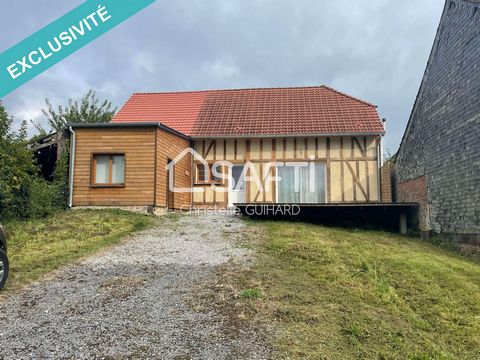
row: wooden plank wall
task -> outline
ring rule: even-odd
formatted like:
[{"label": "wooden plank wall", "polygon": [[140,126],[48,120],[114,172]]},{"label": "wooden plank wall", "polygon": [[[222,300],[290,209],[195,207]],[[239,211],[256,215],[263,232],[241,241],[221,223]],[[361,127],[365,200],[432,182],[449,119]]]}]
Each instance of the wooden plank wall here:
[{"label": "wooden plank wall", "polygon": [[[154,204],[155,128],[89,129],[77,128],[76,133],[76,149],[73,206],[150,206]],[[126,169],[125,188],[91,188],[91,161],[93,153],[117,153],[121,152],[125,153]]]},{"label": "wooden plank wall", "polygon": [[[325,163],[327,170],[327,202],[332,203],[367,202],[379,202],[378,169],[378,153],[379,139],[376,135],[368,137],[320,137],[298,138],[254,139],[200,140],[194,142],[194,149],[210,163],[220,160],[226,160],[234,163],[243,164],[248,161],[252,162],[254,169],[261,178],[265,180],[267,170],[262,164],[274,161],[290,162],[311,160]],[[205,189],[205,193],[195,193],[193,201],[194,205],[214,205],[221,206],[227,204],[227,194],[218,194],[207,186],[201,185],[194,185]],[[274,182],[269,185],[270,190],[260,194],[255,183],[249,183],[247,187],[247,202],[276,202],[276,191]],[[275,175],[275,169],[269,169],[271,177]]]},{"label": "wooden plank wall", "polygon": [[[185,149],[190,147],[189,141],[158,128],[150,127],[146,128],[96,129],[77,129],[74,190],[73,206],[143,206],[166,207],[167,183],[167,173],[166,166],[169,159],[173,160]],[[91,186],[92,166],[91,162],[93,153],[124,153],[126,167],[125,186],[121,188],[96,188]],[[175,187],[190,188],[192,183],[191,174],[191,155],[188,154],[175,165]],[[175,193],[174,198],[174,208],[178,209],[190,206],[192,201],[190,193]]]},{"label": "wooden plank wall", "polygon": [[[166,167],[169,160],[174,160],[183,151],[190,147],[190,141],[179,137],[161,129],[157,129],[157,142],[156,146],[157,160],[157,168],[156,191],[155,195],[157,207],[166,207],[167,205],[167,176],[167,171]],[[191,153],[183,157],[175,164],[174,169],[175,173],[174,178],[176,188],[191,188],[192,184],[192,172],[191,163],[192,165]],[[179,193],[174,193],[174,208],[179,209],[188,208],[192,202],[192,197],[191,193]]]}]

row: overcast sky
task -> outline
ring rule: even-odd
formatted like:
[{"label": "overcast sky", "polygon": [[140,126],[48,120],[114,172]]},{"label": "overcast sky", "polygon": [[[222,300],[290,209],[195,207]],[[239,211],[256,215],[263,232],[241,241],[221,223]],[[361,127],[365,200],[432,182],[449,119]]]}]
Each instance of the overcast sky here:
[{"label": "overcast sky", "polygon": [[[303,86],[325,84],[378,105],[380,116],[388,119],[387,148],[394,152],[401,140],[427,61],[444,4],[443,0],[240,0],[158,0],[157,2],[2,99],[9,113],[15,116],[18,123],[23,119],[44,120],[41,112],[46,97],[56,104],[64,104],[69,97],[78,98],[90,88],[95,89],[101,98],[108,97],[119,108],[133,92],[151,92],[226,88]],[[81,3],[81,0],[18,0],[8,3],[0,13],[0,53],[9,48]]]}]

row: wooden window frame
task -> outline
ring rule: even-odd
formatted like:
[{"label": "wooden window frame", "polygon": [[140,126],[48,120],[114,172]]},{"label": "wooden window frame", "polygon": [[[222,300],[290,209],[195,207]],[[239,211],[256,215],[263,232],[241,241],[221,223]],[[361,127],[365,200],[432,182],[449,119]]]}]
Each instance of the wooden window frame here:
[{"label": "wooden window frame", "polygon": [[[208,180],[200,180],[199,175],[200,175],[199,168],[200,166],[205,167],[205,164],[199,162],[195,162],[194,165],[195,183],[196,185],[209,184]],[[209,173],[209,168],[207,168],[207,178],[210,178]]]},{"label": "wooden window frame", "polygon": [[200,180],[199,177],[199,166],[204,166],[206,165],[200,162],[195,162],[194,165],[195,181],[195,185],[205,185],[218,184],[222,184],[224,180],[220,179],[214,179],[213,174],[212,168],[214,164],[215,163],[210,163],[208,164],[207,173],[207,180]]},{"label": "wooden window frame", "polygon": [[[126,169],[127,165],[126,156],[124,152],[108,152],[104,153],[101,152],[97,153],[91,153],[91,167],[90,188],[124,188],[126,180]],[[96,184],[96,157],[101,156],[109,156],[109,183],[104,183]],[[124,156],[124,174],[123,178],[124,182],[120,184],[114,183],[112,182],[113,170],[112,172],[113,166],[113,156]]]}]

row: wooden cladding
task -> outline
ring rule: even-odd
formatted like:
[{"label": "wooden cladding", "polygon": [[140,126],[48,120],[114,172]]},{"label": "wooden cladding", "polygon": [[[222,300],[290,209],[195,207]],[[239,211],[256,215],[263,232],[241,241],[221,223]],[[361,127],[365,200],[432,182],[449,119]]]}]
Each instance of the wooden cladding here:
[{"label": "wooden cladding", "polygon": [[[144,206],[167,207],[167,196],[168,182],[167,169],[168,161],[173,159],[191,145],[189,141],[155,127],[144,128],[84,128],[76,129],[76,151],[73,202],[73,206]],[[106,154],[110,155],[123,154],[125,161],[124,183],[120,186],[97,186],[91,182],[95,173],[94,160],[95,154]],[[172,168],[175,188],[191,188],[191,156],[187,155],[175,164]],[[191,194],[187,192],[175,194],[172,207],[180,208],[191,205]]]},{"label": "wooden cladding", "polygon": [[[189,141],[172,134],[161,129],[156,129],[157,133],[157,147],[156,151],[157,157],[157,166],[155,202],[154,207],[167,207],[169,193],[168,189],[170,180],[167,174],[167,166],[170,162],[171,171],[169,172],[174,180],[173,186],[177,189],[190,189],[192,185],[192,159],[190,154],[187,154],[174,163],[172,161],[186,149],[190,147]],[[177,192],[173,194],[173,205],[169,204],[170,208],[177,209],[185,208],[190,206],[192,200],[190,192]]]},{"label": "wooden cladding", "polygon": [[[123,129],[76,129],[76,144],[73,201],[74,206],[138,206],[153,205],[155,167],[155,133],[152,128],[125,128]],[[126,158],[125,186],[120,188],[99,188],[91,187],[92,171],[92,155],[99,153],[109,154],[114,153],[124,153]]]}]

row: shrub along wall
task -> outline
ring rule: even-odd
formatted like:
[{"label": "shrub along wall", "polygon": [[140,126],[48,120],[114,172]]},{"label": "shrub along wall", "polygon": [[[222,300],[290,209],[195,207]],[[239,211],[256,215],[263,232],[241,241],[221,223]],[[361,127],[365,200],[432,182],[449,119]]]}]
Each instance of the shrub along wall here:
[{"label": "shrub along wall", "polygon": [[45,181],[38,175],[39,171],[32,154],[26,147],[27,139],[26,123],[24,122],[18,132],[12,131],[13,119],[9,116],[0,102],[0,221],[12,218],[33,218],[46,216],[66,206],[66,196],[68,180],[68,155],[66,151],[59,161],[55,174],[55,180],[51,183]]}]

